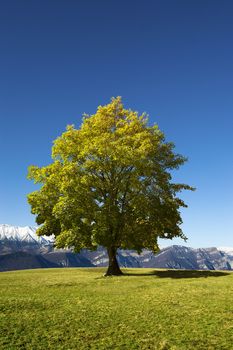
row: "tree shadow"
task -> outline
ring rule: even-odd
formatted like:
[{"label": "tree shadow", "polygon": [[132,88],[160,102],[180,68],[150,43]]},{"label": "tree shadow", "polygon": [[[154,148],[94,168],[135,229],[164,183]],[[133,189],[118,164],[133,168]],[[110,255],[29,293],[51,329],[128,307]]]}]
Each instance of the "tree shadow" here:
[{"label": "tree shadow", "polygon": [[148,271],[148,273],[140,273],[128,272],[123,274],[126,276],[139,276],[137,277],[144,276],[156,276],[160,278],[171,278],[175,279],[190,278],[196,278],[219,277],[226,276],[231,274],[231,272],[218,271],[208,270],[178,270],[173,269],[169,270],[158,270]]}]

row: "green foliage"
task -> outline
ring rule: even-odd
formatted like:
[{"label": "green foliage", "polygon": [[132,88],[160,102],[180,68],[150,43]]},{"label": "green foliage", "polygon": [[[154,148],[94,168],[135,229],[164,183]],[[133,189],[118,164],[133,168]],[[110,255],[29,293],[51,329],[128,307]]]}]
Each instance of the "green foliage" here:
[{"label": "green foliage", "polygon": [[126,269],[124,277],[100,278],[104,270],[99,268],[79,269],[66,269],[34,270],[0,273],[0,349],[13,350],[23,349],[28,350],[69,350],[108,350],[112,349],[127,350],[201,350],[205,349],[214,350],[232,350],[233,339],[232,306],[233,290],[233,273],[221,273],[214,271],[196,272],[184,271],[161,271],[150,269]]},{"label": "green foliage", "polygon": [[33,166],[29,168],[29,178],[40,184],[41,188],[27,196],[32,209],[32,213],[37,215],[36,220],[39,225],[38,235],[56,235],[56,247],[74,247],[77,252],[83,248],[95,249],[99,245],[107,247],[136,249],[139,253],[143,247],[156,251],[158,237],[164,238],[185,237],[180,227],[182,220],[178,208],[186,206],[184,202],[176,196],[177,192],[186,189],[193,190],[190,186],[172,183],[170,172],[184,163],[186,159],[182,156],[173,152],[174,145],[165,141],[163,133],[159,129],[157,125],[149,126],[147,117],[131,110],[125,110],[119,97],[112,100],[110,104],[98,107],[96,114],[91,116],[85,115],[80,129],[76,129],[72,126],[68,126],[66,132],[56,139],[52,150],[53,164],[41,168]]}]

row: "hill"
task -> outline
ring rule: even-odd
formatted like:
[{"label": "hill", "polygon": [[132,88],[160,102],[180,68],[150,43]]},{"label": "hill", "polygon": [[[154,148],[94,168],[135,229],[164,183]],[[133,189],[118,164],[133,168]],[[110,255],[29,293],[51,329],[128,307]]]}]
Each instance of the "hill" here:
[{"label": "hill", "polygon": [[232,349],[233,340],[232,323],[233,274],[228,272],[206,271],[159,270],[149,269],[124,269],[125,276],[105,278],[101,277],[104,270],[100,268],[75,268],[73,269],[44,269],[1,273],[0,278],[0,349],[34,349],[107,350],[112,349],[141,350],[151,349],[166,350],[201,350],[205,349],[214,350],[228,350]]}]

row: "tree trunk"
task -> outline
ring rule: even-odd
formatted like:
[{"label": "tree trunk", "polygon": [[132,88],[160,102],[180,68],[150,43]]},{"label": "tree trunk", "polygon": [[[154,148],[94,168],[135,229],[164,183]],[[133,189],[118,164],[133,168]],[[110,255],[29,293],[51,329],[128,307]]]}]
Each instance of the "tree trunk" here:
[{"label": "tree trunk", "polygon": [[107,249],[109,260],[109,264],[106,274],[105,272],[105,276],[114,276],[112,275],[118,276],[123,274],[119,267],[119,265],[116,256],[117,249],[113,247],[111,247],[107,248]]}]

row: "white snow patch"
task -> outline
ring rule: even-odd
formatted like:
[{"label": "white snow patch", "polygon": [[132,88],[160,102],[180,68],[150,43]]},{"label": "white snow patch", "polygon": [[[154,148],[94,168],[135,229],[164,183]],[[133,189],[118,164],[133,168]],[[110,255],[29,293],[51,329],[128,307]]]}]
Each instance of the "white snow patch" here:
[{"label": "white snow patch", "polygon": [[25,227],[6,225],[8,224],[0,224],[0,239],[6,239],[10,240],[23,241],[31,243],[48,244],[52,244],[54,241],[54,236],[52,235],[48,237],[42,236],[37,236],[36,232],[37,228],[36,227],[26,226]]},{"label": "white snow patch", "polygon": [[233,247],[218,247],[217,250],[220,251],[221,251],[229,255],[232,255],[233,257]]}]

